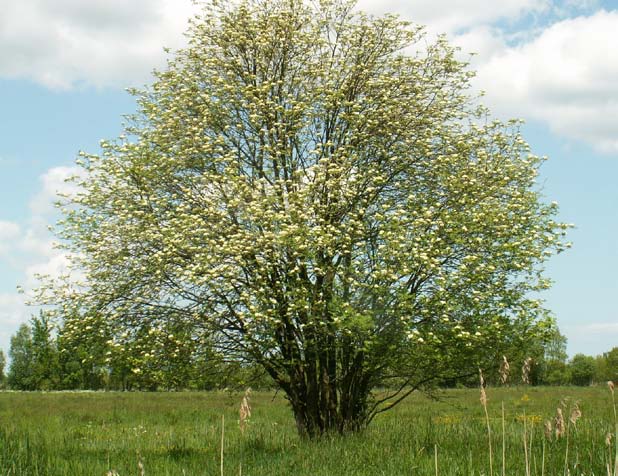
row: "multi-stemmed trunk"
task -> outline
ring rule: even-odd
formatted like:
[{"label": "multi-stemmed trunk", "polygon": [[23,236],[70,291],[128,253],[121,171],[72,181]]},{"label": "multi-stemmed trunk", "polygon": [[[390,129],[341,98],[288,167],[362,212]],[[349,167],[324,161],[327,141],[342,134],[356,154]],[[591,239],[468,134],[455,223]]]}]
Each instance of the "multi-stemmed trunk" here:
[{"label": "multi-stemmed trunk", "polygon": [[321,345],[309,345],[302,359],[287,367],[285,375],[265,363],[266,368],[285,393],[292,409],[299,434],[303,437],[312,438],[331,432],[343,433],[360,430],[365,427],[370,418],[369,399],[372,386],[372,374],[367,368],[363,351],[349,343],[343,343],[333,336],[327,337],[320,336]]}]

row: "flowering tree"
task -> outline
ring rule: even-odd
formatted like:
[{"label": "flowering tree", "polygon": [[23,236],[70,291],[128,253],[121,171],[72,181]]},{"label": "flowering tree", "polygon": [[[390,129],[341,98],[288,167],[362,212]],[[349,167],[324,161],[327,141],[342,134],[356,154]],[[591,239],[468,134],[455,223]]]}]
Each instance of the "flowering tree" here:
[{"label": "flowering tree", "polygon": [[[188,48],[179,51],[149,89],[135,92],[141,109],[118,140],[104,143],[102,155],[82,155],[81,193],[68,201],[60,232],[85,280],[81,285],[54,283],[48,296],[67,317],[66,332],[86,333],[91,321],[105,324],[110,352],[124,348],[137,335],[141,346],[129,350],[145,359],[160,352],[159,345],[184,347],[184,340],[207,341],[223,356],[259,363],[288,396],[300,434],[312,437],[330,430],[346,431],[360,428],[416,388],[467,372],[548,323],[544,309],[529,296],[549,284],[540,276],[540,266],[549,255],[564,248],[558,237],[567,226],[554,222],[557,204],[543,204],[533,182],[542,159],[531,156],[514,123],[491,122],[466,92],[471,74],[442,37],[432,44],[425,41],[422,29],[391,16],[376,18],[353,12],[351,1],[246,0],[232,6],[210,6],[191,25]],[[372,396],[374,386],[387,384],[396,382],[393,392]],[[182,339],[169,332],[172,327],[183,328]]]}]

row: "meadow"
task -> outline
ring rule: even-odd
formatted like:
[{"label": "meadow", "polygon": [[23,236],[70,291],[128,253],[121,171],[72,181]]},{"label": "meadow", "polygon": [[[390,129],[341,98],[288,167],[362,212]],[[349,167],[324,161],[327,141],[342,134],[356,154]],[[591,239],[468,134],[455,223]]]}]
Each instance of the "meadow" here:
[{"label": "meadow", "polygon": [[[437,393],[438,400],[417,393],[395,408],[382,414],[363,432],[345,437],[334,435],[315,441],[299,440],[289,406],[281,394],[254,392],[250,396],[251,416],[243,433],[239,427],[239,408],[243,393],[226,392],[132,393],[109,392],[61,393],[0,392],[0,476],[72,476],[117,475],[121,476],[272,475],[508,475],[614,475],[615,439],[608,440],[608,433],[615,433],[615,419],[610,390],[603,385],[596,387],[529,387],[487,388],[487,420],[477,389],[453,389]],[[556,438],[555,419],[558,407],[564,415],[563,436]],[[491,470],[487,424],[488,420],[491,434]],[[547,437],[545,423],[552,421],[551,436]]]}]

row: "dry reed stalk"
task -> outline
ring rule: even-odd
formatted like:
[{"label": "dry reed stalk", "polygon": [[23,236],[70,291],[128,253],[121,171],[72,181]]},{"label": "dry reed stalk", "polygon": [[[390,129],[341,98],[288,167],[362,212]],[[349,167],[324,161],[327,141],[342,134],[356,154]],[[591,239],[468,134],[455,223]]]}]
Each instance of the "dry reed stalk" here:
[{"label": "dry reed stalk", "polygon": [[138,451],[137,455],[138,459],[138,467],[140,474],[140,476],[145,476],[145,470],[141,455]]},{"label": "dry reed stalk", "polygon": [[529,446],[528,450],[529,454],[531,457],[531,462],[534,466],[534,469],[533,474],[538,474],[537,466],[537,462],[532,450],[532,446],[534,441],[534,433],[535,427],[534,422],[532,419],[530,428],[528,442],[529,440]]},{"label": "dry reed stalk", "polygon": [[[566,444],[565,449],[564,472],[565,475],[569,474],[568,463],[569,450],[570,438],[570,425],[576,426],[576,422],[582,415],[577,402],[572,406],[569,418],[566,425]],[[560,408],[560,416],[562,416],[562,412]]]},{"label": "dry reed stalk", "polygon": [[546,439],[542,439],[542,453],[541,472],[541,476],[545,476],[545,453]]},{"label": "dry reed stalk", "polygon": [[242,399],[241,404],[239,410],[239,424],[240,430],[243,435],[246,429],[250,419],[251,415],[251,408],[249,400],[251,392],[251,388],[247,388]]},{"label": "dry reed stalk", "polygon": [[225,426],[224,419],[224,415],[222,415],[221,436],[220,460],[220,476],[224,476],[224,430]]},{"label": "dry reed stalk", "polygon": [[554,421],[555,435],[556,439],[559,439],[564,435],[565,431],[565,424],[563,415],[562,410],[562,408],[558,407],[557,409],[556,418],[555,416]]},{"label": "dry reed stalk", "polygon": [[502,361],[499,370],[500,383],[503,385],[507,383],[509,375],[510,370],[510,366],[506,357],[506,356],[503,355]]},{"label": "dry reed stalk", "polygon": [[574,425],[576,426],[576,424],[579,418],[581,418],[582,414],[580,409],[579,408],[578,403],[575,403],[572,408],[571,410],[570,417],[570,422]]},{"label": "dry reed stalk", "polygon": [[531,383],[530,382],[529,378],[533,360],[530,356],[524,360],[524,362],[522,368],[522,382],[527,385]]},{"label": "dry reed stalk", "polygon": [[490,476],[493,476],[493,458],[491,436],[491,431],[489,418],[487,406],[487,398],[485,390],[485,382],[482,371],[479,367],[480,387],[480,401],[482,405],[484,410],[487,428],[488,436],[489,459],[490,471]]},{"label": "dry reed stalk", "polygon": [[527,422],[525,408],[524,410],[523,418],[524,430],[523,436],[524,442],[524,448],[525,462],[526,476],[530,476],[530,467],[528,451],[527,434]]},{"label": "dry reed stalk", "polygon": [[[506,456],[505,423],[505,418],[504,401],[501,402],[502,432],[502,476],[506,476],[505,465],[506,467]],[[499,375],[501,385],[506,385],[508,381],[510,369],[510,366],[506,356],[503,355],[501,364],[499,370]]]},{"label": "dry reed stalk", "polygon": [[[582,413],[579,407],[579,405],[577,401],[572,407],[569,420],[574,427],[575,429],[576,434],[577,432],[577,421],[582,417]],[[576,455],[576,460],[580,459],[579,458],[577,454]]]},{"label": "dry reed stalk", "polygon": [[[506,470],[505,472],[506,462],[506,453],[505,430],[505,414],[504,401],[501,402],[502,432],[502,476],[506,476]],[[506,357],[504,357],[504,361],[506,361]]]},{"label": "dry reed stalk", "polygon": [[568,426],[567,424],[566,437],[565,455],[564,462],[564,475],[566,476],[570,474],[568,467],[569,446],[569,435]]},{"label": "dry reed stalk", "polygon": [[[241,404],[239,410],[239,426],[242,437],[248,425],[251,414],[251,407],[249,401],[251,392],[251,388],[249,386],[246,390],[242,399]],[[242,476],[242,445],[241,447],[241,460],[239,463],[239,476]]]},{"label": "dry reed stalk", "polygon": [[553,429],[552,424],[550,420],[546,420],[544,423],[544,434],[546,439],[551,441]]},{"label": "dry reed stalk", "polygon": [[612,436],[613,436],[611,432],[607,432],[605,439],[605,444],[608,450],[608,455],[606,467],[607,472],[607,476],[612,476],[611,464],[612,458]]},{"label": "dry reed stalk", "polygon": [[615,396],[615,385],[613,381],[609,381],[607,382],[610,392],[611,392],[613,408],[615,429],[614,435],[615,447],[615,454],[614,463],[613,476],[618,476],[618,420],[616,407]]},{"label": "dry reed stalk", "polygon": [[556,416],[554,421],[556,441],[565,435],[567,439],[565,448],[564,469],[564,475],[569,474],[568,465],[569,436],[569,431],[568,425],[564,418],[563,412],[563,408],[567,409],[566,408],[567,402],[567,398],[560,403],[561,406],[557,408]]}]

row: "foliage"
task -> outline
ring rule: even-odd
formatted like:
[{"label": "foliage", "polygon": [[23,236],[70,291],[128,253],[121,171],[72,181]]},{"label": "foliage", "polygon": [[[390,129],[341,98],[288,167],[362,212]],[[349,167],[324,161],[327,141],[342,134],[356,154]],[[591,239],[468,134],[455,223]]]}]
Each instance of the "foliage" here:
[{"label": "foliage", "polygon": [[595,360],[593,357],[582,354],[577,354],[570,360],[569,366],[571,377],[571,383],[575,385],[590,385],[593,381],[595,373]]},{"label": "foliage", "polygon": [[553,360],[546,363],[545,373],[543,383],[550,385],[568,385],[571,381],[571,376],[570,369],[569,365],[565,362],[556,360]]},{"label": "foliage", "polygon": [[[467,93],[471,73],[443,38],[428,44],[422,29],[392,16],[374,18],[353,11],[351,1],[249,0],[209,5],[189,29],[189,48],[178,52],[150,89],[134,92],[141,108],[119,140],[102,142],[103,155],[82,154],[81,193],[68,199],[59,232],[85,282],[57,282],[41,291],[40,301],[58,304],[58,313],[66,317],[65,332],[80,339],[104,323],[112,359],[124,352],[134,375],[148,374],[160,364],[161,351],[184,355],[185,347],[208,342],[222,358],[261,365],[291,401],[299,431],[308,436],[360,428],[413,390],[443,379],[468,374],[549,327],[542,304],[530,295],[549,286],[540,273],[545,258],[565,248],[559,237],[568,226],[555,222],[557,204],[543,204],[534,181],[542,159],[531,154],[514,123],[492,121]],[[398,390],[374,402],[370,389],[394,381],[402,383]]]},{"label": "foliage", "polygon": [[55,341],[52,335],[52,329],[49,317],[42,313],[37,317],[33,317],[30,322],[32,333],[32,382],[33,388],[43,390],[49,390],[57,387],[58,385],[56,380],[59,374],[58,363],[58,354]]},{"label": "foliage", "polygon": [[17,332],[11,337],[10,344],[9,355],[11,362],[9,369],[7,381],[10,388],[23,390],[31,390],[35,389],[33,378],[32,343],[32,337],[30,325],[23,323],[19,328]]},{"label": "foliage", "polygon": [[566,351],[567,339],[560,331],[558,327],[554,327],[551,331],[547,332],[543,341],[536,346],[536,352],[532,355],[535,360],[535,364],[532,377],[533,383],[543,385],[543,384],[554,385],[569,385],[571,377],[567,363],[568,356]]},{"label": "foliage", "polygon": [[566,362],[568,357],[567,350],[567,338],[560,331],[557,326],[547,336],[546,342],[544,344],[544,359],[547,361]]},{"label": "foliage", "polygon": [[609,351],[603,354],[604,359],[606,360],[608,369],[608,373],[606,376],[606,380],[618,380],[618,347],[614,347]]},{"label": "foliage", "polygon": [[612,381],[618,381],[618,347],[614,347],[609,351],[597,356],[595,360],[595,379],[597,382]]},{"label": "foliage", "polygon": [[10,388],[20,390],[50,390],[58,387],[57,380],[59,376],[58,357],[55,341],[52,335],[52,328],[48,317],[42,313],[31,319],[29,324],[24,323],[11,338],[9,354],[11,361],[7,382]]},{"label": "foliage", "polygon": [[[85,389],[98,390],[106,387],[105,380],[108,370],[104,365],[105,353],[108,349],[105,345],[105,333],[101,334],[101,328],[92,328],[85,332],[81,339],[74,339],[73,336],[67,334],[65,329],[61,327],[58,332],[57,343],[59,354],[59,365],[61,374],[59,388],[64,389]],[[121,386],[115,388],[126,389]]]},{"label": "foliage", "polygon": [[3,351],[0,348],[0,387],[1,389],[4,385],[6,377],[5,372],[6,361],[6,357]]},{"label": "foliage", "polygon": [[[236,389],[248,386],[259,389],[273,388],[272,380],[258,366],[245,364],[236,361],[228,362],[212,352],[208,346],[201,346],[199,353],[181,356],[174,356],[173,346],[161,346],[162,354],[138,362],[143,371],[138,374],[131,371],[136,362],[129,360],[127,352],[115,354],[108,351],[106,334],[100,330],[84,334],[84,339],[78,341],[62,327],[54,334],[49,320],[45,313],[31,319],[30,324],[23,324],[12,338],[11,353],[12,360],[8,382],[13,390],[179,390],[195,389],[204,390],[229,388]],[[0,371],[4,366],[4,355],[0,350]],[[166,339],[173,337],[167,333]],[[0,378],[0,386],[4,380]]]}]

